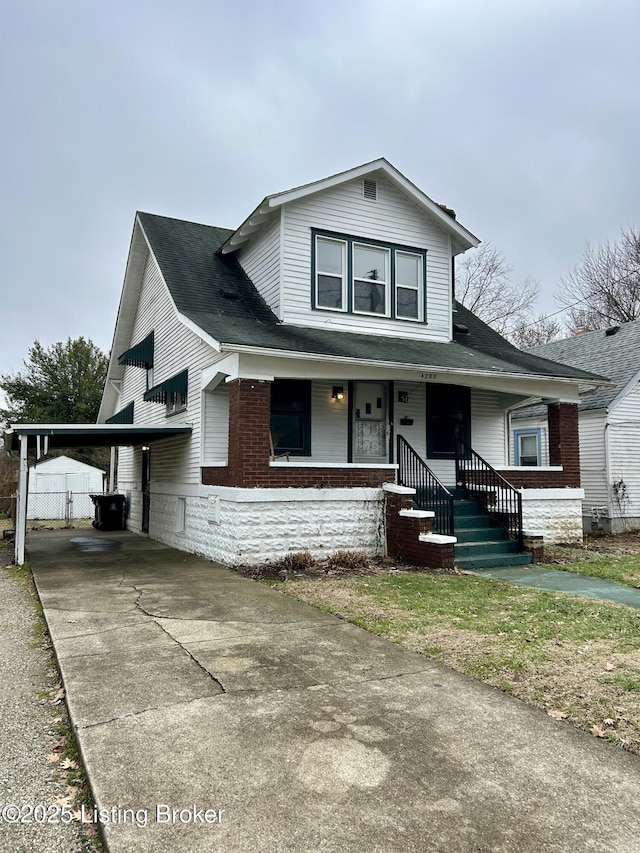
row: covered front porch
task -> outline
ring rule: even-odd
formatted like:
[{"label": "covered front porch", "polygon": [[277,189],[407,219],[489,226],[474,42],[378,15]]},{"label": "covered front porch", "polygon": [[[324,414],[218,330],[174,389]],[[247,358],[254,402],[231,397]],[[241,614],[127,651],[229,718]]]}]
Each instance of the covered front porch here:
[{"label": "covered front porch", "polygon": [[[253,501],[251,490],[260,490],[261,501],[292,499],[296,489],[303,507],[305,490],[322,490],[325,502],[333,491],[356,496],[356,490],[366,490],[369,504],[376,493],[382,501],[384,484],[402,485],[414,490],[414,508],[433,513],[432,532],[455,538],[457,529],[452,517],[441,511],[439,488],[453,501],[454,492],[486,493],[483,510],[502,518],[520,550],[525,532],[546,536],[552,541],[568,541],[579,536],[580,526],[574,525],[574,502],[578,508],[580,497],[576,384],[560,379],[418,369],[281,359],[243,360],[237,355],[233,373],[220,364],[203,375],[204,406],[202,483],[224,500]],[[515,405],[534,396],[547,402],[550,421],[551,464],[531,470],[509,464],[508,411]],[[427,487],[407,461],[407,447],[429,479]],[[504,508],[506,494],[513,503]]]},{"label": "covered front porch", "polygon": [[[456,486],[455,440],[462,440],[498,471],[508,472],[519,487],[579,486],[577,435],[578,384],[562,379],[515,376],[500,373],[433,370],[321,360],[247,356],[235,353],[203,371],[202,483],[254,487],[378,485],[395,480],[398,463],[397,436],[402,435],[445,486]],[[532,471],[510,465],[508,411],[533,396],[548,403],[550,418],[559,428],[550,432],[550,464]]]}]

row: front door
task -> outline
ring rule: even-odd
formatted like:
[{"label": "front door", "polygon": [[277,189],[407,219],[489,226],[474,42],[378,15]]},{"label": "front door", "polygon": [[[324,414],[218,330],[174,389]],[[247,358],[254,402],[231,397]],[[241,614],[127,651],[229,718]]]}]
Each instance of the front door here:
[{"label": "front door", "polygon": [[150,449],[147,448],[142,450],[142,472],[141,479],[142,501],[142,519],[141,530],[144,534],[149,532],[150,498]]},{"label": "front door", "polygon": [[388,409],[388,390],[387,383],[371,382],[354,382],[353,393],[353,462],[361,464],[389,464],[389,432]]}]

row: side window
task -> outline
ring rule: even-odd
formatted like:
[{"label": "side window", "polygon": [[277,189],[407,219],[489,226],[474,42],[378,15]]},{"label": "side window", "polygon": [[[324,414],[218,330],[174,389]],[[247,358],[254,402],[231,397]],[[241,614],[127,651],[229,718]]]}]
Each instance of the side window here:
[{"label": "side window", "polygon": [[185,410],[187,406],[187,397],[185,393],[174,391],[167,392],[166,401],[166,414],[169,415]]},{"label": "side window", "polygon": [[515,464],[521,466],[540,466],[540,429],[534,429],[524,430],[514,430]]}]

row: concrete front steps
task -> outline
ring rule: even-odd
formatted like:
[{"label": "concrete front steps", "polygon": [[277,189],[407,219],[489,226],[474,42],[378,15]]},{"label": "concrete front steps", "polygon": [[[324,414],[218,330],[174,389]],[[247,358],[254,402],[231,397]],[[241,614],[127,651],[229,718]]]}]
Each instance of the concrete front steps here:
[{"label": "concrete front steps", "polygon": [[522,566],[532,563],[532,558],[530,554],[517,553],[516,543],[511,539],[503,528],[491,526],[490,518],[477,501],[456,498],[454,502],[454,534],[458,540],[455,546],[455,564],[460,569],[479,569]]}]

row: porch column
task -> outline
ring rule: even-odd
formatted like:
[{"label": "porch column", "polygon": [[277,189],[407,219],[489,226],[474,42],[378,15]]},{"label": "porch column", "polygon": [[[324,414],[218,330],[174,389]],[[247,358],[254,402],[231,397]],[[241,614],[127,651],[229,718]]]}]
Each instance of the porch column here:
[{"label": "porch column", "polygon": [[549,449],[549,461],[552,466],[562,465],[564,486],[580,488],[580,463],[578,417],[578,405],[573,403],[549,403],[547,407],[548,411]]},{"label": "porch column", "polygon": [[270,409],[271,383],[263,380],[238,379],[229,384],[229,448],[228,455],[229,485],[248,488],[268,485],[270,452]]}]

